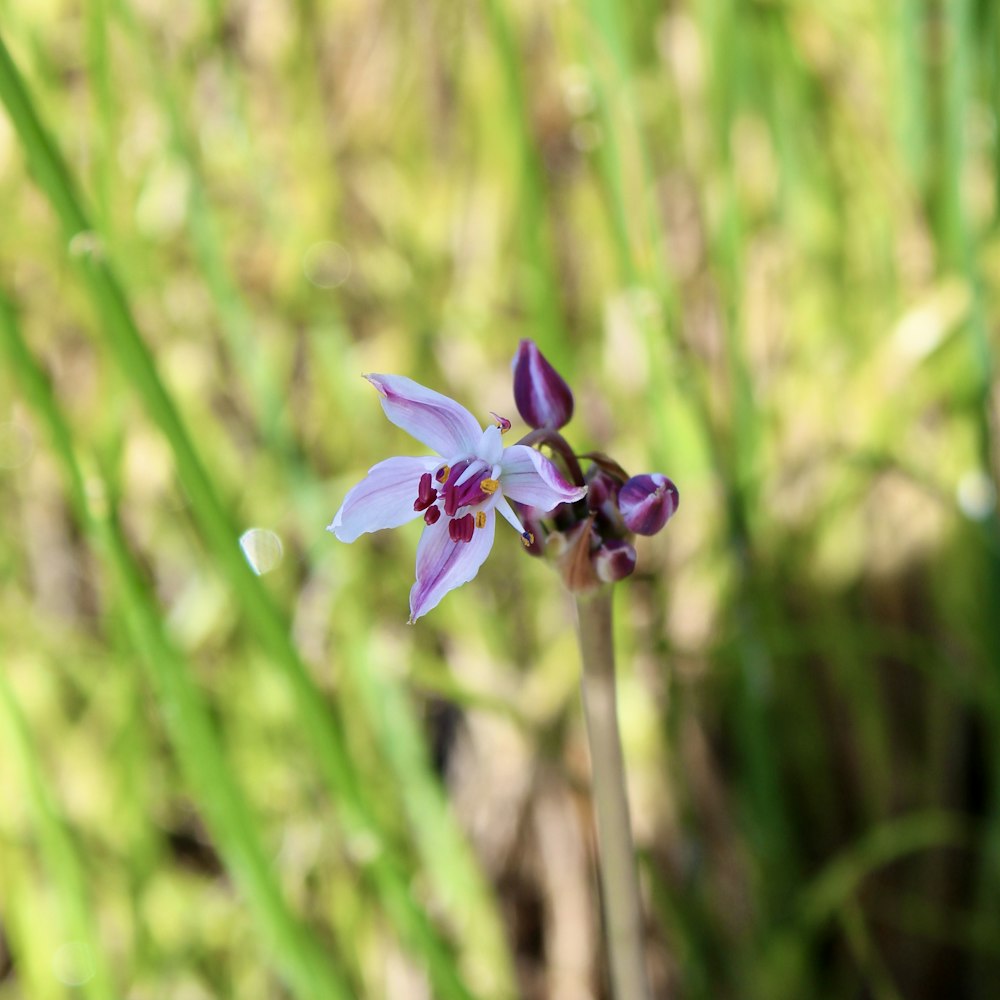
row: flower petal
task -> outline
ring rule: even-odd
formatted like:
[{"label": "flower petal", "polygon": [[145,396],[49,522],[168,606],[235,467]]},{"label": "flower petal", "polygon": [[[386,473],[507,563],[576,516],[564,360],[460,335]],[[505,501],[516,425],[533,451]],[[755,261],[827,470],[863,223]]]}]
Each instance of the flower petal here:
[{"label": "flower petal", "polygon": [[428,457],[394,457],[379,463],[371,468],[367,477],[348,492],[329,529],[340,541],[351,542],[364,533],[399,526],[419,516],[421,512],[414,510],[414,501],[418,495],[421,474],[434,470],[440,463],[439,458]]},{"label": "flower petal", "polygon": [[418,547],[416,563],[416,581],[410,591],[410,619],[412,623],[435,607],[448,592],[473,579],[492,548],[495,530],[495,516],[493,510],[487,510],[485,527],[475,529],[471,542],[454,542],[449,536],[448,525],[451,519],[442,517],[438,522],[425,528]]},{"label": "flower petal", "polygon": [[560,503],[577,501],[587,493],[586,487],[575,487],[565,481],[554,464],[534,449],[524,445],[514,445],[504,449],[501,476],[501,487],[504,494],[513,500],[533,506],[545,513]]},{"label": "flower petal", "polygon": [[442,456],[451,459],[473,455],[482,437],[482,428],[469,411],[453,400],[406,377],[372,373],[364,377],[379,391],[381,405],[388,419]]}]

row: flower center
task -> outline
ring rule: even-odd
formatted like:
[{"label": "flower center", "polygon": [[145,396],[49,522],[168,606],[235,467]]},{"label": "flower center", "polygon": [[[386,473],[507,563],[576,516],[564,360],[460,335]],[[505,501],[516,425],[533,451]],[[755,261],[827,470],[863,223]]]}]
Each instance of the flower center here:
[{"label": "flower center", "polygon": [[492,469],[481,458],[462,459],[451,466],[444,464],[433,473],[427,472],[421,476],[413,506],[414,511],[424,511],[424,522],[433,526],[444,514],[449,520],[448,529],[450,538],[457,542],[471,542],[475,528],[484,528],[487,521],[486,511],[467,512],[458,517],[459,509],[480,506],[499,490],[500,482],[491,476]]}]

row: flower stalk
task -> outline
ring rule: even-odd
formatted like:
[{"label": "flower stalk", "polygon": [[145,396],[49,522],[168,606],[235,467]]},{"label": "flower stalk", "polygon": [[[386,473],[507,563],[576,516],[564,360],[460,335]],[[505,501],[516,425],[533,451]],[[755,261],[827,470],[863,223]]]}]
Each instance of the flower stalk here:
[{"label": "flower stalk", "polygon": [[592,766],[592,796],[598,835],[599,871],[612,991],[615,1000],[650,1000],[651,996],[645,964],[641,898],[635,861],[622,748],[618,723],[612,626],[612,589],[603,585],[593,592],[576,596],[578,635],[583,667],[581,685],[583,707]]}]

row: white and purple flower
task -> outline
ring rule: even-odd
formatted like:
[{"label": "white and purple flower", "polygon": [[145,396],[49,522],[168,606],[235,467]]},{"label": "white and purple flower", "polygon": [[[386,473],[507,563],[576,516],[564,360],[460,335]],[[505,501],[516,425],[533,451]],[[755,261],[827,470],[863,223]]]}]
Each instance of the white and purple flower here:
[{"label": "white and purple flower", "polygon": [[329,528],[341,541],[351,542],[364,533],[399,526],[422,515],[425,525],[417,550],[416,580],[410,592],[410,619],[411,623],[435,607],[447,592],[473,579],[492,548],[497,511],[517,530],[527,545],[533,540],[508,503],[508,498],[546,512],[559,505],[583,498],[587,488],[569,485],[554,465],[537,451],[523,444],[504,447],[501,435],[511,424],[504,418],[483,430],[470,412],[456,402],[403,376],[371,374],[364,376],[379,392],[381,405],[388,419],[437,453],[430,457],[392,457],[372,467],[364,480],[349,491]]}]

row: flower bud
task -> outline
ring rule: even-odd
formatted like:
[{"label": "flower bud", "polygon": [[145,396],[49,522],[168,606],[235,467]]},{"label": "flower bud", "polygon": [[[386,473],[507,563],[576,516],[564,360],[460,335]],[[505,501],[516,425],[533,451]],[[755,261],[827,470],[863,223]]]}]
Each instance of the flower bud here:
[{"label": "flower bud", "polygon": [[619,508],[626,525],[630,531],[644,535],[652,535],[660,531],[677,509],[679,501],[678,489],[670,479],[658,472],[631,477],[621,488],[618,498]]},{"label": "flower bud", "polygon": [[588,488],[587,498],[588,508],[592,511],[599,511],[608,503],[615,504],[620,489],[621,483],[595,465],[588,468],[585,478]]},{"label": "flower bud", "polygon": [[516,406],[521,416],[527,424],[536,429],[544,428],[559,429],[570,421],[573,411],[573,395],[568,385],[545,358],[532,340],[522,339],[513,362],[513,389]]},{"label": "flower bud", "polygon": [[618,581],[630,575],[635,568],[637,557],[634,547],[629,543],[623,540],[610,540],[602,544],[593,557],[594,567],[597,575],[601,581],[609,583]]},{"label": "flower bud", "polygon": [[601,537],[606,538],[627,536],[628,530],[624,523],[618,507],[618,495],[624,478],[619,480],[595,464],[589,467],[585,476],[588,488],[587,499],[588,510],[595,516],[595,527]]}]

